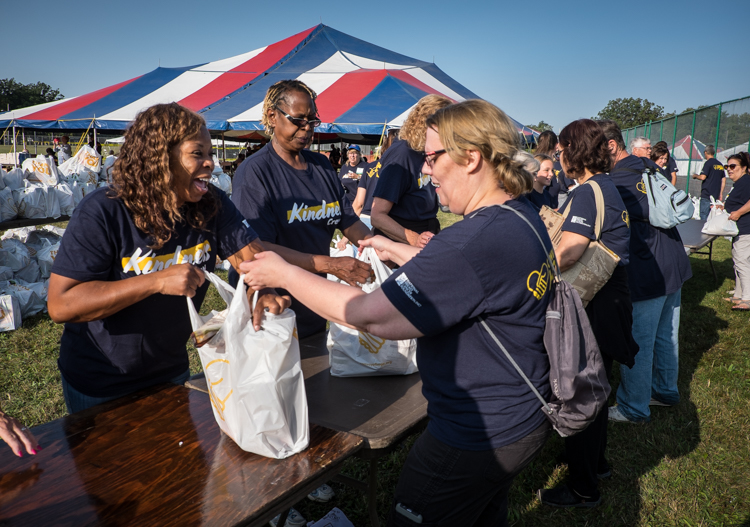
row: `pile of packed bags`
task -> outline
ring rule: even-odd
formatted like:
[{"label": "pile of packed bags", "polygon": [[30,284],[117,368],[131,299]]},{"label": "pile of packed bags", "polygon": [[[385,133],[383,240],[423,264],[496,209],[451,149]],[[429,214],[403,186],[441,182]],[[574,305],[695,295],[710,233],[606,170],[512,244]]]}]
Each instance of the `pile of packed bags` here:
[{"label": "pile of packed bags", "polygon": [[94,149],[86,145],[77,152],[74,156],[58,167],[53,160],[42,155],[24,160],[21,168],[16,168],[8,172],[0,171],[0,222],[21,219],[57,218],[63,215],[69,216],[75,207],[86,194],[108,183],[100,179],[101,157]]},{"label": "pile of packed bags", "polygon": [[53,226],[46,226],[40,229],[31,227],[7,230],[0,239],[0,332],[16,330],[21,325],[22,319],[47,310],[47,290],[51,269],[58,251],[64,230]]}]

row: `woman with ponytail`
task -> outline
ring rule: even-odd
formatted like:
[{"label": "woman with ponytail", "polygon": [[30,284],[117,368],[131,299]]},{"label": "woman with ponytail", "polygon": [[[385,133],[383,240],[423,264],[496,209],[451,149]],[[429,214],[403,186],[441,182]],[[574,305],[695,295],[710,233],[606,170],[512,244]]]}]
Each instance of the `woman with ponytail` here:
[{"label": "woman with ponytail", "polygon": [[[553,249],[541,219],[526,199],[518,199],[532,189],[533,177],[513,158],[519,152],[518,133],[506,114],[486,101],[471,100],[441,108],[427,119],[422,172],[430,176],[442,203],[465,218],[436,234],[423,249],[379,236],[360,242],[375,249],[381,260],[390,260],[402,266],[377,290],[370,294],[317,277],[289,265],[271,253],[242,268],[250,286],[279,285],[323,317],[387,339],[418,338],[417,357],[431,422],[410,452],[394,496],[389,526],[411,525],[484,526],[507,525],[508,492],[515,476],[539,453],[551,429],[536,397],[481,325],[483,319],[502,342],[543,397],[550,397],[549,364],[543,340],[551,274],[548,258]],[[543,239],[541,243],[525,220],[532,224]]]},{"label": "woman with ponytail", "polygon": [[733,187],[724,205],[725,210],[730,213],[730,219],[737,223],[739,234],[732,239],[732,249],[736,278],[735,290],[732,300],[734,304],[731,309],[741,311],[750,311],[750,214],[750,178],[748,174],[750,170],[750,155],[746,152],[730,155],[724,167],[733,183]]}]

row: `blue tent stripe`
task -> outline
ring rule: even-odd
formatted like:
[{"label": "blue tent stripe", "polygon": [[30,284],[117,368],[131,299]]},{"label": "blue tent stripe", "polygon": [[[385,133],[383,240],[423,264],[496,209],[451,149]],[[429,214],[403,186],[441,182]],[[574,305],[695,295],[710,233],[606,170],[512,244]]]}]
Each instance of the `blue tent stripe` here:
[{"label": "blue tent stripe", "polygon": [[93,118],[91,116],[102,116],[119,109],[145,96],[175,79],[184,72],[203,64],[180,68],[158,68],[110,94],[95,102],[63,116],[60,120]]},{"label": "blue tent stripe", "polygon": [[385,123],[391,121],[412,106],[427,93],[387,75],[367,96],[349,110],[336,119],[339,127],[345,127],[348,133],[358,133],[348,131],[347,123]]},{"label": "blue tent stripe", "polygon": [[278,81],[295,78],[308,71],[318,66],[337,51],[322,33],[317,33],[306,45],[288,60],[277,67],[255,82],[251,83],[246,89],[227,99],[203,113],[204,118],[208,121],[221,121],[230,119],[263,102],[268,88]]}]

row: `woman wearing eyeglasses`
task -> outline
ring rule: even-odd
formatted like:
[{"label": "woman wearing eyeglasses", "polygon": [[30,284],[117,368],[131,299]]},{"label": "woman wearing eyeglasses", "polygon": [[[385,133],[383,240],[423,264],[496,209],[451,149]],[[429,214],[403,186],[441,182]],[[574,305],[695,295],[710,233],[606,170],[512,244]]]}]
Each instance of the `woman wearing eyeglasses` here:
[{"label": "woman wearing eyeglasses", "polygon": [[736,277],[735,291],[732,299],[734,303],[733,310],[744,311],[750,311],[750,213],[750,178],[748,174],[750,170],[750,156],[746,151],[729,157],[724,167],[733,183],[733,187],[725,202],[724,209],[731,214],[729,218],[737,223],[739,234],[732,239],[732,252]]},{"label": "woman wearing eyeglasses", "polygon": [[430,177],[422,173],[425,126],[425,120],[437,110],[450,104],[450,99],[436,94],[431,94],[422,98],[414,107],[405,121],[399,133],[399,139],[393,142],[380,161],[381,166],[378,170],[378,182],[373,193],[371,212],[371,220],[376,234],[383,234],[396,241],[423,248],[431,237],[441,229],[437,219],[438,201],[434,187],[430,183]]},{"label": "woman wearing eyeglasses", "polygon": [[[572,191],[560,211],[567,214],[562,229],[562,238],[555,250],[560,269],[564,271],[572,267],[584,254],[592,240],[597,240],[595,228],[598,213],[604,214],[599,240],[621,260],[610,278],[587,305],[586,312],[599,347],[608,378],[610,377],[614,359],[632,368],[638,347],[632,336],[632,309],[626,267],[629,262],[630,222],[624,202],[609,175],[611,164],[608,143],[600,126],[592,120],[582,118],[567,125],[560,133],[561,163],[567,174],[575,178],[579,186]],[[586,429],[573,436],[565,438],[565,449],[569,472],[569,480],[553,488],[540,490],[538,494],[542,503],[558,507],[596,507],[601,501],[597,480],[609,477],[611,473],[605,454],[607,435],[608,410],[606,406]],[[602,210],[597,205],[597,187],[601,194]]]},{"label": "woman wearing eyeglasses", "polygon": [[[257,233],[267,249],[277,252],[287,261],[308,271],[320,274],[330,273],[352,285],[366,282],[371,272],[369,265],[349,257],[330,258],[329,248],[335,230],[340,229],[349,240],[356,244],[362,239],[370,235],[369,229],[360,221],[352,209],[350,201],[344,199],[344,190],[336,173],[326,157],[306,149],[312,139],[315,127],[320,124],[315,103],[316,93],[299,80],[283,80],[271,86],[264,99],[261,122],[272,137],[268,144],[240,165],[234,177],[232,201]],[[325,330],[325,320],[303,306],[293,299],[292,308],[296,312],[299,337],[302,338]],[[229,279],[236,282],[236,275]]]},{"label": "woman wearing eyeglasses", "polygon": [[[301,301],[326,318],[387,339],[418,338],[417,354],[430,423],[413,447],[404,466],[395,492],[389,525],[482,526],[507,525],[508,492],[515,476],[538,454],[551,430],[537,398],[498,348],[479,321],[482,316],[544,398],[550,396],[549,364],[543,341],[550,274],[547,257],[553,248],[540,217],[526,199],[516,199],[531,190],[533,179],[513,157],[519,151],[518,134],[508,116],[487,101],[469,100],[440,109],[426,120],[425,161],[421,171],[432,178],[442,203],[465,218],[440,232],[422,249],[378,236],[361,243],[375,248],[381,260],[391,260],[402,266],[378,289],[370,294],[317,277],[286,264],[270,251],[258,266],[250,262],[242,267],[247,283],[256,289],[265,283],[285,287]],[[535,236],[526,220],[535,226],[545,245]]]}]

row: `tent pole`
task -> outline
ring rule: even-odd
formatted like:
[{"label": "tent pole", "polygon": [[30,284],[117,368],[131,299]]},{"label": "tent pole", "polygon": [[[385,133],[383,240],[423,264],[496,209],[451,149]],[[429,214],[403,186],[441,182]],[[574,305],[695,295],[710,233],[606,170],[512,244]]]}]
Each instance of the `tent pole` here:
[{"label": "tent pole", "polygon": [[[222,162],[226,162],[226,155],[225,136],[223,130],[222,132]],[[222,168],[223,170],[223,165]]]},{"label": "tent pole", "polygon": [[18,166],[17,160],[18,161],[16,150],[16,127],[14,123],[13,128],[13,144],[14,164],[14,168],[15,168],[19,167]]},{"label": "tent pole", "polygon": [[23,149],[26,149],[26,143],[25,132],[25,128],[22,128],[22,139]]}]

